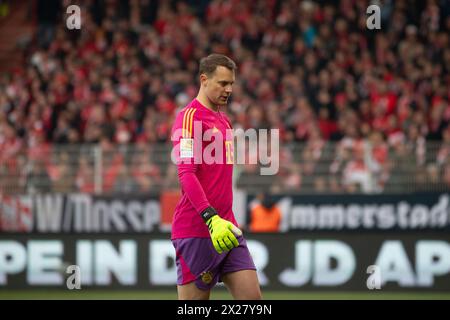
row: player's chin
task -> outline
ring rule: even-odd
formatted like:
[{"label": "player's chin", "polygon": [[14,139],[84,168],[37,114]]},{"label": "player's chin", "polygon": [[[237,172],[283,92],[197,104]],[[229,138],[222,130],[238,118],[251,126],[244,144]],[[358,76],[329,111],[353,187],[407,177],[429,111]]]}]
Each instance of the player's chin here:
[{"label": "player's chin", "polygon": [[219,97],[218,102],[219,105],[226,105],[228,102],[228,97]]}]

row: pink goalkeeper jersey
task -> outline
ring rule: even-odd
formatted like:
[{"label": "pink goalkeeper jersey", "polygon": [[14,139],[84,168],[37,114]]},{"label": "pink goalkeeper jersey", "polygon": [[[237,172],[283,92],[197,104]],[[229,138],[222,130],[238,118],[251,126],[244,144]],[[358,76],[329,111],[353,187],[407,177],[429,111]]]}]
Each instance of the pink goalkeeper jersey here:
[{"label": "pink goalkeeper jersey", "polygon": [[[199,100],[195,99],[178,113],[172,130],[173,156],[177,162],[178,174],[182,195],[180,200],[176,207],[173,219],[172,230],[172,239],[182,238],[199,237],[205,238],[210,236],[208,229],[199,213],[209,206],[213,206],[221,217],[237,225],[232,209],[233,194],[232,189],[233,154],[233,139],[230,122],[224,113],[211,110],[201,104]],[[208,135],[207,139],[202,138],[203,134]],[[210,154],[214,156],[211,160]]]}]

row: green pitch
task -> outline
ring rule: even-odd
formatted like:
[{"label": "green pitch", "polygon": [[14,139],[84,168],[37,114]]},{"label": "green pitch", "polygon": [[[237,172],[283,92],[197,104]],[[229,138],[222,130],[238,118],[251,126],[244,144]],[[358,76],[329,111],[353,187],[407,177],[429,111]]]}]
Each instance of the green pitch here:
[{"label": "green pitch", "polygon": [[[176,294],[176,290],[168,291],[117,291],[85,289],[79,290],[0,290],[0,300],[11,299],[18,299],[65,300],[78,299],[89,300],[93,299],[100,300],[113,300],[117,299],[122,300],[172,300],[177,298]],[[263,291],[263,298],[267,300],[381,300],[423,300],[427,299],[436,300],[450,300],[450,292],[440,293],[402,292],[397,293],[376,291],[366,292],[310,292],[298,291],[294,292],[280,291]],[[212,292],[211,299],[218,300],[230,300],[231,296],[224,290],[217,290]]]}]

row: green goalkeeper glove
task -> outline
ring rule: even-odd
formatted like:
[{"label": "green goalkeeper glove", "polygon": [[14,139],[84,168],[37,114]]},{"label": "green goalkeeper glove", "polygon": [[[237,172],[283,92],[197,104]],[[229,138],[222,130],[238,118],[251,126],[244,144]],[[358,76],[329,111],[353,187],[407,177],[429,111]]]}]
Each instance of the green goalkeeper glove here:
[{"label": "green goalkeeper glove", "polygon": [[238,228],[232,223],[228,221],[221,218],[217,213],[214,208],[209,207],[201,214],[208,227],[210,234],[212,242],[217,252],[220,254],[225,251],[228,251],[239,245],[239,243],[236,237],[242,235],[242,231]]}]

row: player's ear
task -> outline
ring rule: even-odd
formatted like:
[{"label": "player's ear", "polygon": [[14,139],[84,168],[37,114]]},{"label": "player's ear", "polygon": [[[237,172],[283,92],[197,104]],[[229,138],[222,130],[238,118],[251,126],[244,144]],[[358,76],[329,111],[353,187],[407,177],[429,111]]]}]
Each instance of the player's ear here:
[{"label": "player's ear", "polygon": [[207,86],[208,78],[206,74],[202,73],[200,76],[200,82],[202,86]]}]

